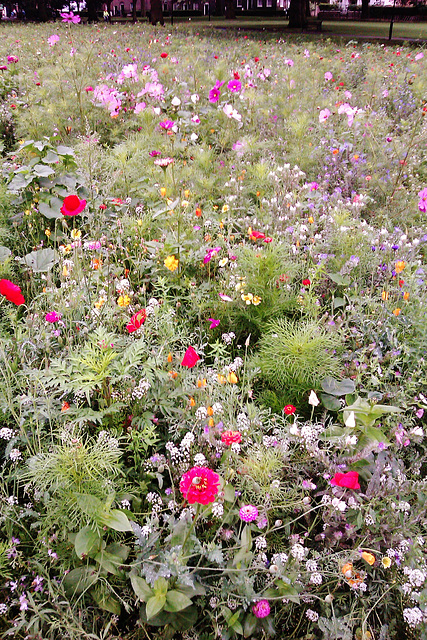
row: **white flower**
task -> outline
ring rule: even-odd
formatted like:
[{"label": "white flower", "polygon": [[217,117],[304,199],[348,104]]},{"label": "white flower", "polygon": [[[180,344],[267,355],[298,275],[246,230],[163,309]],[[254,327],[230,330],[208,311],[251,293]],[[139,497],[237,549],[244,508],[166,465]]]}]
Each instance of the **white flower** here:
[{"label": "white flower", "polygon": [[315,407],[319,405],[320,403],[320,402],[315,392],[312,390],[309,397],[308,402],[311,406]]},{"label": "white flower", "polygon": [[176,96],[172,99],[171,104],[176,107],[177,107],[181,104],[181,100],[177,97]]},{"label": "white flower", "polygon": [[351,411],[345,421],[345,425],[350,428],[355,428],[356,424],[355,419],[355,415],[354,411]]},{"label": "white flower", "polygon": [[191,101],[194,103],[192,104],[196,104],[199,100],[200,99],[198,94],[192,94],[191,97]]}]

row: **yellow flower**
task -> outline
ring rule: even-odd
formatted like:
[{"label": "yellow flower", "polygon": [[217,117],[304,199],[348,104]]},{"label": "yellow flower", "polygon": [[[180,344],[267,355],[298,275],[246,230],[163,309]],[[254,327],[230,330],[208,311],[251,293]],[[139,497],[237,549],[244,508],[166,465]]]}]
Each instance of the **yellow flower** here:
[{"label": "yellow flower", "polygon": [[401,309],[399,308],[397,308],[393,310],[393,313],[396,317],[400,315]]},{"label": "yellow flower", "polygon": [[126,307],[130,304],[131,300],[130,296],[126,294],[124,295],[120,295],[117,301],[117,304],[121,307]]},{"label": "yellow flower", "polygon": [[164,260],[164,264],[166,268],[173,272],[173,271],[177,270],[179,263],[178,259],[176,259],[174,255],[170,255]]},{"label": "yellow flower", "polygon": [[71,232],[71,237],[74,239],[80,239],[82,234],[80,230],[72,229]]},{"label": "yellow flower", "polygon": [[143,223],[142,219],[138,219],[137,221],[137,225],[140,226],[144,225],[143,224]]},{"label": "yellow flower", "polygon": [[161,197],[165,197],[166,195],[166,189],[165,187],[161,187],[160,190]]},{"label": "yellow flower", "polygon": [[404,261],[397,261],[395,264],[395,270],[397,274],[402,272],[406,266],[406,262]]},{"label": "yellow flower", "polygon": [[383,291],[381,295],[383,301],[387,301],[389,296],[388,292],[384,291]]},{"label": "yellow flower", "polygon": [[258,306],[261,302],[262,299],[258,296],[254,296],[252,302],[253,305]]},{"label": "yellow flower", "polygon": [[314,222],[314,218],[310,216],[308,219],[308,222],[311,224],[315,223]]},{"label": "yellow flower", "polygon": [[244,302],[245,300],[246,305],[250,305],[253,299],[253,295],[250,293],[246,294],[242,293],[241,296],[241,298]]},{"label": "yellow flower", "polygon": [[221,211],[222,211],[223,214],[229,211],[229,205],[225,204],[224,204]]},{"label": "yellow flower", "polygon": [[185,190],[184,191],[184,196],[187,200],[188,199],[190,195],[190,191],[187,189]]},{"label": "yellow flower", "polygon": [[181,206],[184,208],[188,207],[189,203],[190,204],[188,200],[182,200],[181,202]]},{"label": "yellow flower", "polygon": [[69,273],[69,272],[66,265],[64,265],[62,271],[63,278],[64,277],[68,277]]},{"label": "yellow flower", "polygon": [[382,565],[384,568],[388,568],[391,566],[392,562],[391,558],[387,556],[384,556],[381,561]]},{"label": "yellow flower", "polygon": [[51,233],[50,229],[46,229],[45,231],[45,235],[48,237],[52,236],[51,235]]},{"label": "yellow flower", "polygon": [[408,300],[410,296],[409,292],[404,292],[403,298],[406,302]]},{"label": "yellow flower", "polygon": [[98,309],[102,307],[105,303],[105,298],[101,297],[100,298],[96,303],[95,301],[95,307]]},{"label": "yellow flower", "polygon": [[234,372],[230,372],[227,376],[227,381],[232,384],[236,384],[238,381],[238,379]]}]

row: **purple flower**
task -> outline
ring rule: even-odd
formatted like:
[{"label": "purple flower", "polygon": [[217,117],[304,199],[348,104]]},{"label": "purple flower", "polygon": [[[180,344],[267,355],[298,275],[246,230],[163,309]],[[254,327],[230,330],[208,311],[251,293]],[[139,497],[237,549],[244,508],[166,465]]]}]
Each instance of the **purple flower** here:
[{"label": "purple flower", "polygon": [[19,600],[20,604],[20,611],[25,611],[28,609],[29,603],[26,597],[26,594],[24,593],[20,596]]},{"label": "purple flower", "polygon": [[221,93],[218,89],[214,87],[214,88],[210,90],[209,95],[209,101],[212,103],[214,103],[218,101],[221,94]]},{"label": "purple flower", "polygon": [[423,417],[424,413],[424,409],[420,408],[422,409],[417,410],[416,413],[417,418],[421,419]]},{"label": "purple flower", "polygon": [[153,150],[149,152],[149,156],[152,157],[156,157],[161,155],[161,152],[156,150]]},{"label": "purple flower", "polygon": [[71,23],[75,24],[79,23],[81,19],[80,16],[76,15],[75,16],[73,12],[66,13],[68,12],[63,12],[65,13],[59,13],[62,18],[62,22],[65,23]]},{"label": "purple flower", "polygon": [[241,90],[242,86],[240,81],[236,79],[233,79],[228,83],[227,88],[232,92],[238,92]]},{"label": "purple flower", "polygon": [[240,519],[245,522],[251,522],[257,519],[258,517],[258,510],[255,506],[251,505],[245,505],[240,509],[239,513]]},{"label": "purple flower", "polygon": [[259,601],[253,605],[252,610],[253,613],[256,618],[263,618],[267,617],[270,613],[271,609],[268,601],[266,600],[261,600]]}]

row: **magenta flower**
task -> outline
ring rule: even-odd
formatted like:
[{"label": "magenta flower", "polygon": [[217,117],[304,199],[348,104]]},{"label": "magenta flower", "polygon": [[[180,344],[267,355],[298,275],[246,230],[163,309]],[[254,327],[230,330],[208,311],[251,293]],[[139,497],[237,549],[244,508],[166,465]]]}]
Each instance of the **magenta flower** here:
[{"label": "magenta flower", "polygon": [[227,88],[232,92],[238,92],[241,90],[242,86],[240,81],[236,79],[233,79],[228,83]]},{"label": "magenta flower", "polygon": [[180,483],[180,491],[189,504],[196,503],[206,505],[214,502],[215,498],[218,493],[220,480],[219,475],[210,469],[205,467],[193,467],[182,476]]},{"label": "magenta flower", "polygon": [[12,55],[8,55],[7,58],[7,62],[10,63],[17,63],[19,59],[16,56]]},{"label": "magenta flower", "polygon": [[418,195],[420,199],[418,205],[419,211],[423,212],[427,212],[427,188],[425,188],[419,192]]},{"label": "magenta flower", "polygon": [[80,16],[76,15],[75,16],[73,12],[66,13],[68,12],[64,12],[59,14],[62,18],[62,22],[65,23],[70,23],[75,24],[79,23],[81,19]]},{"label": "magenta flower", "polygon": [[59,321],[60,320],[62,316],[56,312],[54,311],[47,313],[45,317],[45,320],[50,323],[55,323]]},{"label": "magenta flower", "polygon": [[259,601],[253,605],[252,610],[253,613],[256,618],[263,618],[267,617],[270,613],[271,609],[268,601],[266,600],[261,600]]},{"label": "magenta flower", "polygon": [[161,122],[160,121],[159,125],[161,128],[167,131],[172,130],[175,124],[174,121],[170,120],[166,120]]},{"label": "magenta flower", "polygon": [[332,80],[333,78],[333,74],[330,72],[326,72],[324,75],[325,80],[328,81]]},{"label": "magenta flower", "polygon": [[209,329],[213,329],[217,327],[220,323],[220,320],[212,318],[207,319],[207,321],[211,323]]},{"label": "magenta flower", "polygon": [[240,509],[239,513],[240,519],[245,522],[251,522],[255,520],[258,516],[258,510],[255,506],[251,505],[245,505]]},{"label": "magenta flower", "polygon": [[152,157],[156,157],[161,155],[161,152],[156,150],[153,150],[149,152],[149,156]]},{"label": "magenta flower", "polygon": [[214,87],[214,88],[210,90],[209,95],[209,101],[212,103],[214,103],[218,101],[220,97],[221,93],[220,90]]}]

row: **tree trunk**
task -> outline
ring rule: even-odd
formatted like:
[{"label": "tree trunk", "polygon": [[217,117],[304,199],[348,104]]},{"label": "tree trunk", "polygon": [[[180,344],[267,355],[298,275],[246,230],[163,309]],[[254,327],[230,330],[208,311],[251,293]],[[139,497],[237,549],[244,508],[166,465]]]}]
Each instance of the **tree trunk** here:
[{"label": "tree trunk", "polygon": [[362,11],[361,18],[362,20],[366,20],[369,19],[369,0],[362,0]]},{"label": "tree trunk", "polygon": [[225,0],[225,15],[226,19],[234,19],[236,18],[235,5],[234,0]]},{"label": "tree trunk", "polygon": [[151,0],[151,10],[150,21],[152,25],[156,25],[159,22],[163,27],[164,23],[162,4],[162,0]]},{"label": "tree trunk", "polygon": [[132,22],[135,24],[137,21],[137,0],[133,0],[132,18]]},{"label": "tree trunk", "polygon": [[87,0],[86,4],[88,13],[88,22],[91,23],[96,22],[98,21],[97,8],[98,3],[97,0]]},{"label": "tree trunk", "polygon": [[291,0],[289,8],[289,28],[298,28],[302,29],[307,25],[306,12],[306,0]]}]

